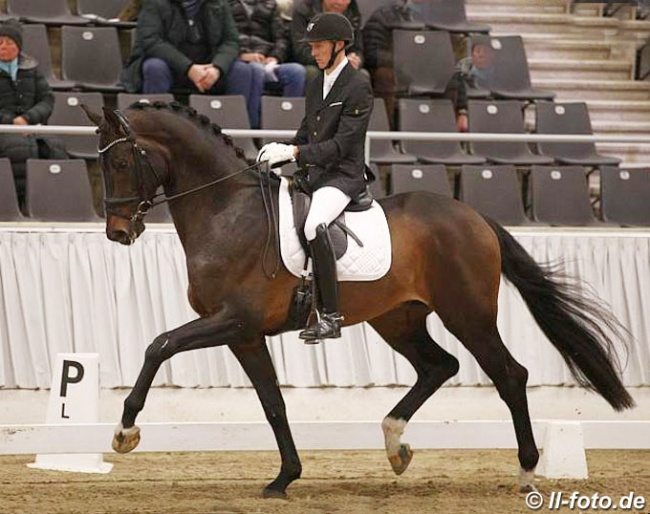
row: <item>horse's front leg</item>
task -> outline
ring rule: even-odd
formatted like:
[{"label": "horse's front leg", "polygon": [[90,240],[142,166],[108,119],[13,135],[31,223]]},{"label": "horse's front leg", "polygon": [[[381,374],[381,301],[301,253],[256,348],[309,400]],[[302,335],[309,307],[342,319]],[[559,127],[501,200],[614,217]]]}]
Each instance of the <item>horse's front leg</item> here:
[{"label": "horse's front leg", "polygon": [[229,344],[249,343],[256,338],[259,331],[256,324],[245,316],[229,313],[227,308],[209,318],[201,318],[190,322],[176,329],[157,336],[145,352],[145,360],[139,375],[131,392],[124,401],[124,407],[121,422],[116,428],[112,445],[113,449],[120,453],[126,453],[136,448],[140,440],[140,429],[135,424],[136,417],[144,406],[145,400],[157,371],[165,360],[180,352]]},{"label": "horse's front leg", "polygon": [[230,348],[242,366],[255,388],[264,410],[267,419],[273,430],[281,457],[281,468],[277,478],[263,489],[262,496],[266,498],[286,498],[286,488],[295,480],[300,478],[302,467],[292,436],[286,414],[285,404],[278,384],[275,370],[263,336],[260,336],[254,345],[231,345]]}]

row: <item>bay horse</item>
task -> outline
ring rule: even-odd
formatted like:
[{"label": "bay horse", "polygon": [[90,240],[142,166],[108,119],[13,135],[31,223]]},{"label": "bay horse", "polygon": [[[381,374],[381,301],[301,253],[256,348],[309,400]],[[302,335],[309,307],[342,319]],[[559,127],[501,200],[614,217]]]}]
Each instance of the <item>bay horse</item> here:
[{"label": "bay horse", "polygon": [[[109,239],[125,245],[133,244],[144,229],[144,215],[162,185],[187,260],[189,302],[200,318],[157,336],[146,350],[143,365],[133,389],[124,401],[124,409],[112,445],[117,452],[129,452],[139,444],[140,432],[135,423],[160,364],[181,351],[228,345],[254,386],[277,441],[281,459],[280,473],[263,489],[263,497],[285,497],[287,487],[301,475],[301,463],[292,436],[276,374],[264,338],[291,329],[287,314],[297,279],[280,265],[275,273],[268,273],[269,250],[279,260],[277,240],[261,250],[273,232],[267,204],[269,199],[258,165],[250,166],[229,137],[194,110],[176,103],[134,104],[122,113],[105,107],[102,114],[83,109],[98,128],[101,166],[105,184],[106,232]],[[580,384],[598,393],[618,411],[635,405],[622,383],[613,346],[627,334],[621,325],[602,307],[551,268],[539,265],[503,227],[458,201],[422,191],[390,196],[379,201],[387,216],[392,242],[392,265],[387,275],[373,282],[344,282],[339,285],[345,326],[367,321],[395,351],[406,357],[418,374],[415,384],[382,421],[387,456],[395,473],[402,474],[411,462],[412,451],[400,438],[410,418],[441,385],[459,371],[459,361],[435,342],[426,330],[426,317],[435,310],[444,325],[477,359],[511,412],[518,448],[521,490],[534,490],[533,478],[539,455],[533,434],[526,396],[527,370],[514,359],[502,342],[497,326],[497,299],[501,273],[517,288],[545,335],[560,353]],[[266,178],[267,188],[277,196],[279,180]]]}]

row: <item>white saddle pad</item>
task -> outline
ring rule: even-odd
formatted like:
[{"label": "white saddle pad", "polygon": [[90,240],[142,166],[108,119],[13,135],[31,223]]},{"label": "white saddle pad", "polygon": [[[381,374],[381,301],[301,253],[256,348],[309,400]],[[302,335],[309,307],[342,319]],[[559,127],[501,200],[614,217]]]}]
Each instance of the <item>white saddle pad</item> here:
[{"label": "white saddle pad", "polygon": [[[337,262],[338,281],[370,281],[377,280],[384,276],[390,268],[392,255],[390,234],[385,214],[378,202],[373,201],[371,208],[362,212],[345,212],[345,220],[347,227],[364,243],[362,248],[352,238],[348,237],[348,248],[346,252]],[[282,176],[279,194],[279,227],[281,252],[283,263],[292,274],[299,277],[304,268],[305,254],[300,243],[294,224],[292,206],[287,179]]]}]

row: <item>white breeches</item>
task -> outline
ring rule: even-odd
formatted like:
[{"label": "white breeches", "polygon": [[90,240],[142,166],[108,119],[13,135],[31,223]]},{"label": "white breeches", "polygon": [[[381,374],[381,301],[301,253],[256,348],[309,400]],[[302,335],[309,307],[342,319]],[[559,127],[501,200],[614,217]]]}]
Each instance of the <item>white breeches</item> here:
[{"label": "white breeches", "polygon": [[328,225],[337,218],[346,207],[351,200],[351,198],[340,190],[331,186],[326,186],[316,190],[313,194],[309,212],[305,222],[304,233],[307,240],[312,242],[316,237],[316,229],[320,224],[324,223]]}]

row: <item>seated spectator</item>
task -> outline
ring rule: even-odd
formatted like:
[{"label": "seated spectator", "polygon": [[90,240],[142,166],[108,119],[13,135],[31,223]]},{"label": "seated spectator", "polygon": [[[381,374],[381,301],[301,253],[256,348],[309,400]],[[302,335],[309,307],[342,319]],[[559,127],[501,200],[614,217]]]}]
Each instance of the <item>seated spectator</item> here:
[{"label": "seated spectator", "polygon": [[256,129],[259,124],[259,100],[254,93],[253,68],[238,60],[239,51],[238,32],[227,0],[146,0],[142,5],[138,18],[135,44],[121,78],[127,92],[150,94],[173,92],[174,88],[196,93],[243,95],[246,99],[251,126]]},{"label": "seated spectator", "polygon": [[315,15],[321,12],[332,12],[345,15],[353,26],[355,39],[352,46],[347,53],[347,57],[351,65],[356,69],[360,69],[364,66],[363,51],[363,44],[361,34],[362,21],[360,11],[356,0],[294,0],[291,28],[291,40],[293,55],[293,59],[307,67],[307,82],[318,75],[318,68],[311,54],[311,50],[308,44],[303,41],[308,24]]},{"label": "seated spectator", "polygon": [[493,87],[495,70],[494,65],[495,57],[495,53],[489,36],[474,36],[472,40],[471,56],[460,60],[457,69],[467,87],[473,89],[480,89],[489,90]]},{"label": "seated spectator", "polygon": [[266,84],[271,90],[280,89],[283,96],[292,97],[304,97],[306,72],[301,64],[293,62],[286,62],[289,50],[289,36],[287,28],[279,13],[275,0],[230,0],[233,16],[239,32],[239,39],[240,49],[239,60],[246,63],[253,68],[253,94],[259,98],[258,107]]},{"label": "seated spectator", "polygon": [[[374,11],[365,24],[363,31],[365,65],[370,73],[375,94],[384,99],[391,127],[396,129],[396,105],[395,98],[396,94],[393,49],[392,30],[412,26],[414,22],[421,21],[426,14],[426,8],[427,0],[400,0],[396,3],[384,6]],[[466,87],[460,73],[456,73],[449,82],[444,96],[451,99],[455,107],[457,118],[457,124],[459,131],[468,131]]]},{"label": "seated spectator", "polygon": [[[52,113],[54,100],[49,84],[39,69],[36,60],[21,52],[22,42],[22,27],[17,20],[9,20],[0,24],[0,124],[27,125],[45,124]],[[42,158],[63,159],[67,158],[62,142],[56,138],[36,136],[28,134],[0,134],[0,157],[8,157],[12,165],[19,203],[23,208],[25,200],[25,178],[26,160],[30,158]]]}]

